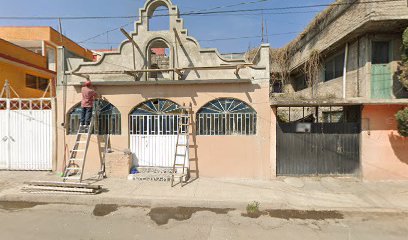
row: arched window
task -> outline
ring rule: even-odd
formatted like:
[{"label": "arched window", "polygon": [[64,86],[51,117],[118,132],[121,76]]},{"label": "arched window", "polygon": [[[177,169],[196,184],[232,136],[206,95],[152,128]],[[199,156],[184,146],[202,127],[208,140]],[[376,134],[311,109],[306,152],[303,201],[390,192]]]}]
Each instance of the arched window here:
[{"label": "arched window", "polygon": [[161,39],[156,39],[150,43],[148,50],[148,69],[163,70],[165,71],[157,71],[148,73],[148,78],[152,80],[165,79],[170,79],[171,77],[169,70],[171,66],[170,61],[171,63],[171,50],[169,46],[165,40]]},{"label": "arched window", "polygon": [[197,113],[197,135],[256,135],[256,129],[257,115],[254,109],[244,102],[236,99],[228,98],[221,98],[212,101],[203,106]]},{"label": "arched window", "polygon": [[130,127],[129,127],[131,135],[177,135],[178,122],[180,115],[186,113],[178,104],[166,99],[156,99],[152,100],[149,100],[140,104],[134,108],[134,110],[130,113],[129,120]]},{"label": "arched window", "polygon": [[[115,135],[121,135],[121,115],[118,109],[110,103],[104,100],[96,100],[95,103],[95,109],[98,109],[97,114],[98,121],[95,124],[94,130],[93,134],[104,135],[108,134]],[[78,129],[80,121],[81,113],[82,110],[79,102],[73,109],[69,112],[68,117],[69,124],[68,129],[68,134],[77,134]]]}]

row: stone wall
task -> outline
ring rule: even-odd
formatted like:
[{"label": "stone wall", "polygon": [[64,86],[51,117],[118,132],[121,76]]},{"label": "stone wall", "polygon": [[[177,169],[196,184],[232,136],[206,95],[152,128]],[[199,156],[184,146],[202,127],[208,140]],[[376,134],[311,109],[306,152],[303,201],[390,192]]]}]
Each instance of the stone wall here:
[{"label": "stone wall", "polygon": [[[390,33],[366,34],[358,37],[349,43],[347,63],[346,88],[346,99],[359,99],[363,101],[371,99],[371,46],[372,41],[380,41],[382,40],[389,41],[392,47],[391,52],[392,57],[390,63],[393,81],[392,99],[408,98],[408,91],[404,90],[398,80],[398,68],[401,57],[401,33]],[[317,99],[322,100],[339,99],[343,99],[343,77],[336,78],[325,82],[324,71],[324,64],[325,60],[345,50],[345,44],[342,46],[323,55],[322,60],[322,66],[319,71],[317,82],[317,86],[313,89],[315,95],[312,95],[312,89],[309,87],[305,89],[296,91],[296,86],[299,85],[299,80],[295,81],[295,76],[303,74],[303,66],[294,71],[299,73],[291,76],[291,81],[284,86],[285,94],[271,94],[272,101],[279,101],[294,99]]]},{"label": "stone wall", "polygon": [[[306,36],[301,39],[297,45],[300,46],[291,60],[291,68],[296,68],[306,61],[313,50],[317,50],[321,52],[333,47],[342,39],[347,37],[357,29],[371,21],[384,21],[393,19],[397,20],[408,19],[408,11],[407,2],[404,0],[399,1],[370,3],[362,4],[363,1],[356,1],[359,3],[343,9],[340,14],[333,14],[333,19],[326,24],[323,24],[314,30],[306,33]],[[384,29],[377,29],[377,31],[383,32]]]},{"label": "stone wall", "polygon": [[286,93],[290,93],[288,97],[281,94],[272,94],[271,98],[272,102],[279,101],[279,98],[292,99],[302,98],[306,99],[319,98],[332,98],[343,99],[343,77],[324,82],[324,66],[322,66],[317,80],[318,84],[313,91],[316,95],[312,96],[312,90],[309,88],[296,92],[296,86],[300,84],[295,81],[295,77],[300,73],[304,72],[303,67],[304,63],[308,60],[312,51],[318,51],[324,61],[329,58],[345,50],[346,44],[349,45],[347,64],[346,87],[346,98],[354,99],[369,100],[371,96],[371,42],[379,40],[390,41],[392,48],[392,55],[391,70],[393,74],[393,99],[404,98],[408,97],[408,92],[402,89],[399,83],[397,73],[400,56],[401,36],[402,32],[408,25],[408,7],[406,1],[381,2],[356,1],[356,4],[349,6],[343,5],[335,6],[332,11],[323,22],[305,32],[303,36],[296,39],[290,44],[295,52],[291,59],[291,67],[292,77],[284,88]]}]

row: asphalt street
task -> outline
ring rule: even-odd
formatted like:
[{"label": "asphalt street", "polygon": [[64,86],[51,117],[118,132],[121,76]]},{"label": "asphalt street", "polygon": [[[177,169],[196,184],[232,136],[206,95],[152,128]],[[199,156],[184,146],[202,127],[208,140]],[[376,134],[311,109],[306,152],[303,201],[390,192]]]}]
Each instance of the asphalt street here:
[{"label": "asphalt street", "polygon": [[408,240],[408,213],[385,213],[320,211],[276,210],[263,209],[258,216],[245,216],[244,210],[230,209],[196,208],[178,207],[174,208],[168,207],[153,208],[133,206],[101,205],[43,204],[24,202],[0,202],[0,223],[1,239],[144,239],[289,239],[302,239],[306,240],[325,239],[345,239],[368,240],[379,239],[383,240],[394,239]]}]

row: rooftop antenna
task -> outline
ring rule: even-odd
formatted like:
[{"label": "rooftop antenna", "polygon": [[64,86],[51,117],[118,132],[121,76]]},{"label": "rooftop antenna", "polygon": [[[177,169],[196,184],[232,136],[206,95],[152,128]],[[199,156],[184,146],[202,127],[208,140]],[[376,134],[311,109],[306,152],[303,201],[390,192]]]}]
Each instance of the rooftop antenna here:
[{"label": "rooftop antenna", "polygon": [[268,27],[268,23],[267,20],[265,20],[266,34],[266,42],[269,43]]},{"label": "rooftop antenna", "polygon": [[58,18],[59,28],[59,32],[61,45],[63,45],[63,40],[62,25],[61,18]]}]

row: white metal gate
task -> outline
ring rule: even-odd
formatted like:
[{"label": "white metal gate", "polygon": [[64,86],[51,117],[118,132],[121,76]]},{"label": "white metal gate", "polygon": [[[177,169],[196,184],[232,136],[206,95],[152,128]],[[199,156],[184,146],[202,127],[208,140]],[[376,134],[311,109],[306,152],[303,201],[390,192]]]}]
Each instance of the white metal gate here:
[{"label": "white metal gate", "polygon": [[[130,148],[133,154],[133,163],[135,166],[146,167],[172,167],[174,160],[176,148],[178,120],[181,115],[130,115]],[[177,156],[177,163],[183,163],[185,157],[187,168],[188,166],[188,149],[186,155],[187,156]],[[183,136],[179,136],[179,144],[187,144],[187,137]],[[181,149],[177,151],[180,153]]]},{"label": "white metal gate", "polygon": [[51,98],[31,99],[10,99],[0,98],[0,169],[17,170],[52,170],[52,119]]}]

